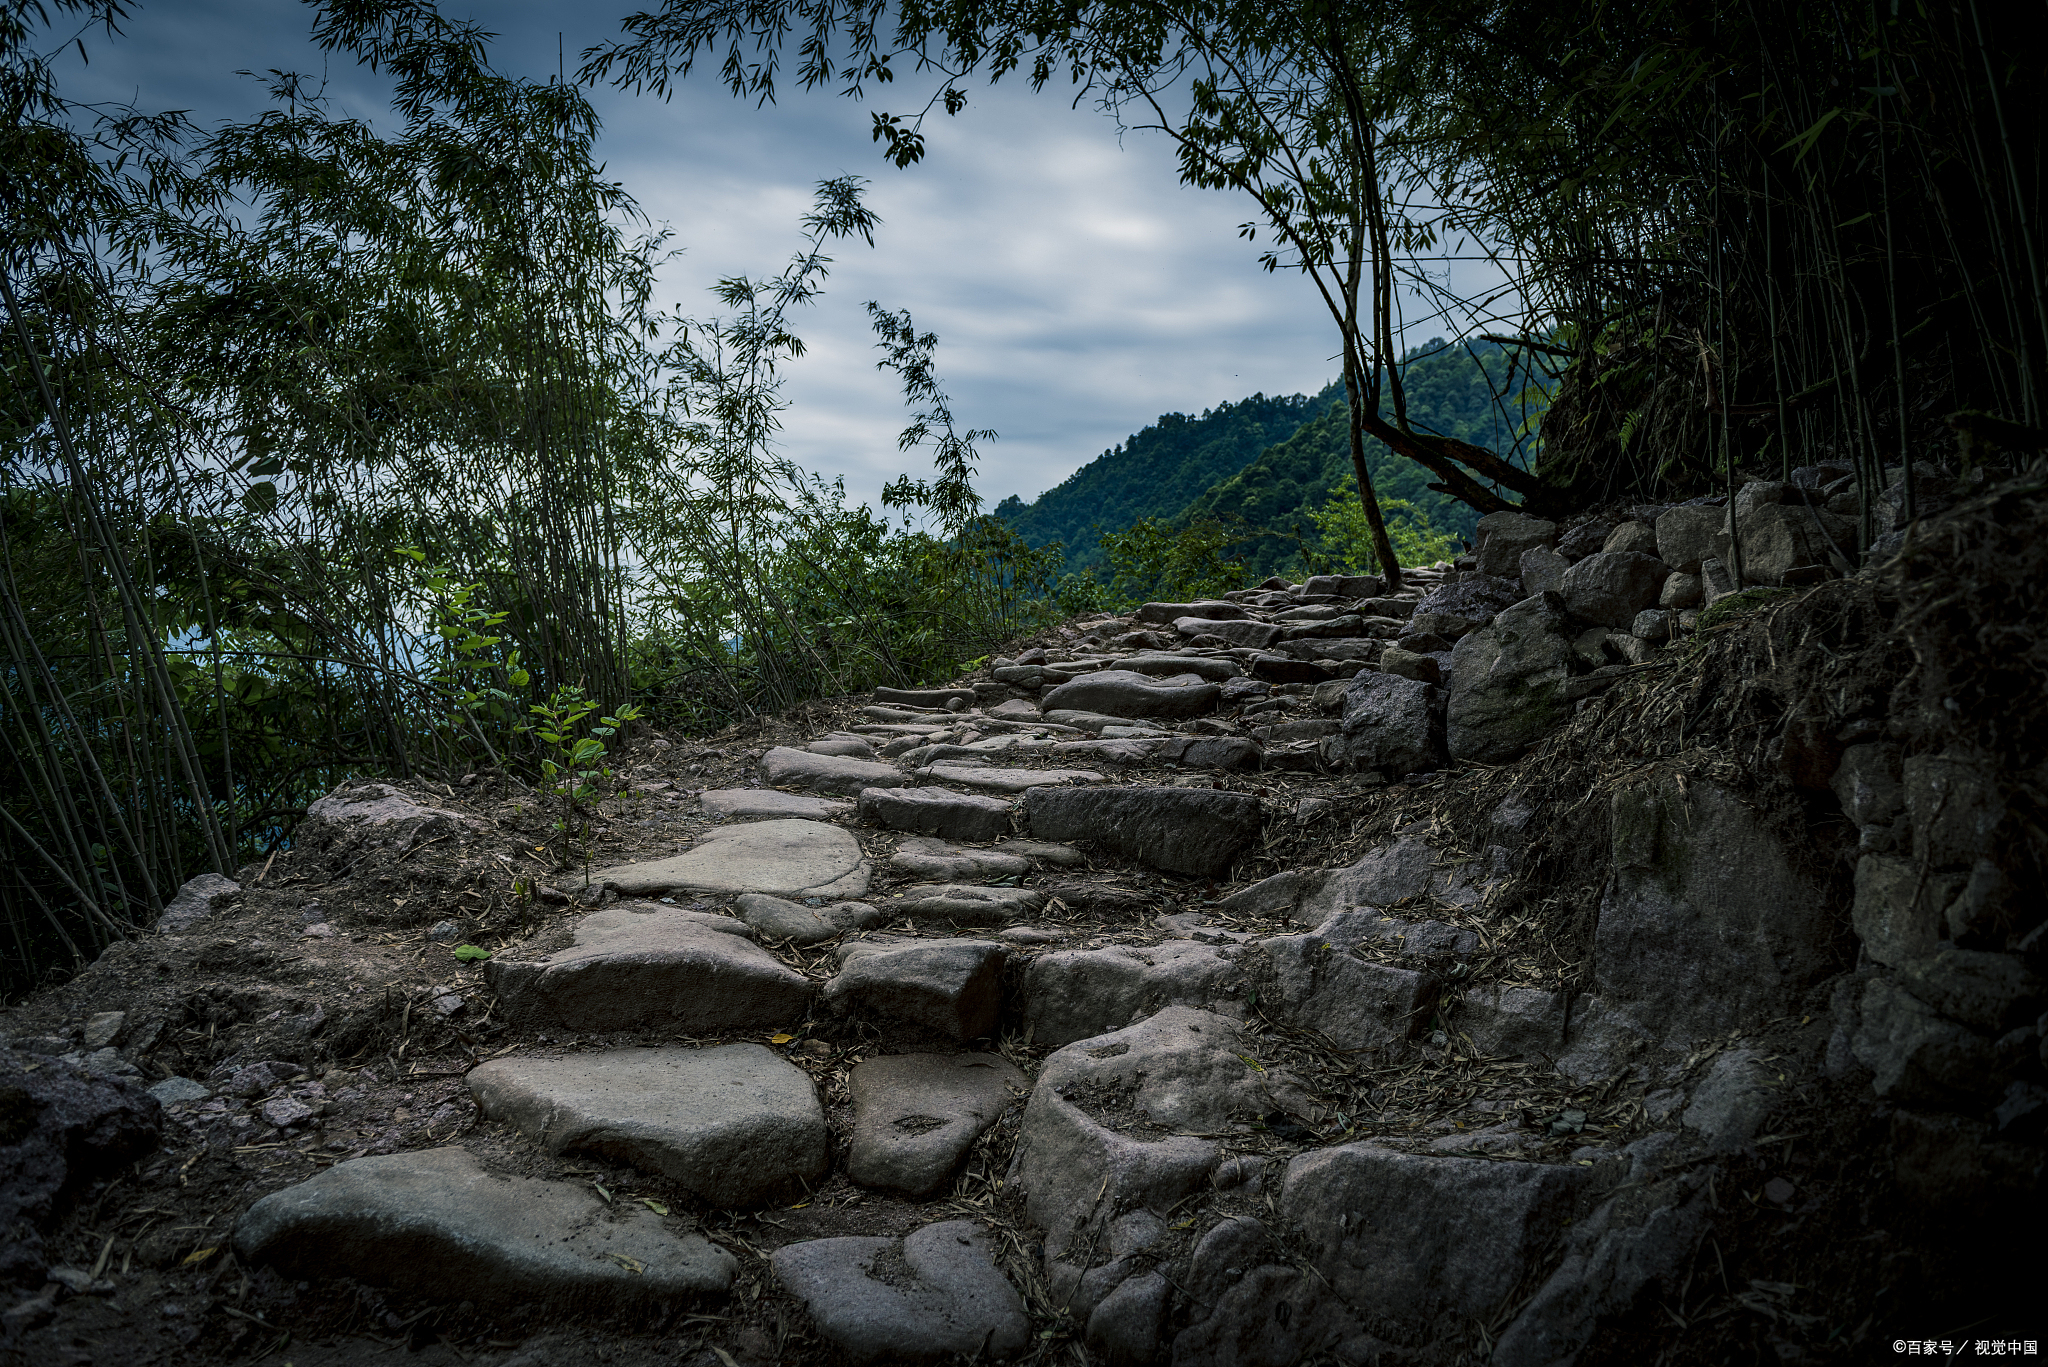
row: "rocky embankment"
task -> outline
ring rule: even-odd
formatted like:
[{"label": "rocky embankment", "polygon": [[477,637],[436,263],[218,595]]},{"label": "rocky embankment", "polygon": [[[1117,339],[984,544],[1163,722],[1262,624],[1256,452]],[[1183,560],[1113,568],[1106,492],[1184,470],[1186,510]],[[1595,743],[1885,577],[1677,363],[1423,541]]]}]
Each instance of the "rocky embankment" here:
[{"label": "rocky embankment", "polygon": [[[1995,630],[2035,613],[2042,536],[2040,484],[1948,491],[1944,517],[1881,568],[1842,578],[1839,471],[1819,467],[1712,502],[1554,524],[1512,513],[1487,518],[1468,560],[1413,573],[1397,594],[1372,577],[1316,578],[1068,625],[952,687],[826,703],[706,742],[640,739],[596,815],[589,861],[567,868],[546,802],[500,775],[434,785],[346,785],[312,809],[288,853],[185,888],[158,930],[9,1013],[0,1065],[0,1216],[11,1223],[6,1344],[15,1361],[378,1360],[389,1345],[462,1362],[1065,1362],[1206,1364],[1864,1360],[1902,1334],[2005,1339],[2022,1321],[1942,1318],[1996,1293],[2010,1262],[1969,1260],[2038,1214],[2044,1119],[2037,657]],[[2031,676],[2037,693],[1995,726],[1979,690]]]}]

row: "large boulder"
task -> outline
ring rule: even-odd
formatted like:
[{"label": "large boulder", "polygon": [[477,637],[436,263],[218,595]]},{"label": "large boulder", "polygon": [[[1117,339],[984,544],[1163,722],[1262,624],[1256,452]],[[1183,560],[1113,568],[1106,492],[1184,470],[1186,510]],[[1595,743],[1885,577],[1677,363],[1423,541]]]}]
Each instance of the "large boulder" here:
[{"label": "large boulder", "polygon": [[1557,536],[1557,524],[1516,511],[1490,513],[1479,520],[1476,527],[1475,554],[1478,572],[1490,576],[1512,579],[1521,573],[1522,557],[1528,551],[1553,546]]},{"label": "large boulder", "polygon": [[1068,1045],[1047,1058],[1025,1111],[1012,1172],[1012,1184],[1024,1192],[1027,1217],[1044,1233],[1045,1274],[1055,1301],[1084,1316],[1132,1272],[1150,1268],[1142,1253],[1166,1236],[1161,1218],[1208,1182],[1222,1149],[1213,1136],[1278,1107],[1272,1088],[1292,1082],[1284,1074],[1246,1063],[1253,1053],[1238,1023],[1210,1012],[1170,1006],[1137,1025]]},{"label": "large boulder", "polygon": [[1169,872],[1212,877],[1225,875],[1239,855],[1256,843],[1262,826],[1259,799],[1248,794],[1172,787],[1117,787],[1109,788],[1034,788],[1025,797],[1025,810],[1032,834],[1045,840],[1087,840]]},{"label": "large boulder", "polygon": [[337,868],[361,851],[380,849],[408,850],[429,840],[483,834],[489,827],[477,816],[431,805],[388,783],[344,783],[332,793],[309,804],[305,818],[292,831],[294,853],[316,852],[330,867]]},{"label": "large boulder", "polygon": [[1670,570],[1662,561],[1639,552],[1601,552],[1588,556],[1571,566],[1564,576],[1561,598],[1572,617],[1583,622],[1614,628],[1627,629],[1641,610],[1655,606]]},{"label": "large boulder", "polygon": [[1372,1315],[1383,1336],[1410,1345],[1426,1343],[1448,1328],[1489,1320],[1508,1305],[1519,1283],[1561,1233],[1592,1173],[1580,1167],[1403,1153],[1366,1142],[1316,1150],[1293,1159],[1288,1168],[1279,1208],[1295,1222],[1317,1271],[1341,1299]]},{"label": "large boulder", "polygon": [[1495,614],[1522,598],[1517,561],[1516,578],[1467,575],[1429,590],[1416,605],[1408,622],[1411,632],[1428,632],[1453,640],[1490,622]]},{"label": "large boulder", "polygon": [[1355,676],[1345,695],[1342,731],[1322,743],[1323,758],[1334,767],[1383,773],[1391,777],[1435,769],[1443,763],[1445,754],[1441,691],[1427,683],[1375,670]]},{"label": "large boulder", "polygon": [[243,891],[239,884],[218,874],[205,873],[185,882],[165,906],[163,915],[153,926],[159,933],[176,934],[183,932]]},{"label": "large boulder", "polygon": [[0,1281],[37,1280],[44,1269],[42,1232],[89,1186],[156,1148],[162,1130],[161,1103],[135,1081],[96,1076],[58,1058],[26,1056],[0,1047]]},{"label": "large boulder", "polygon": [[1611,800],[1611,881],[1601,903],[1593,948],[1596,989],[1611,1006],[1619,1006],[1673,1047],[1796,1011],[1806,987],[1847,961],[1849,947],[1841,919],[1799,858],[1767,820],[1733,791],[1709,779],[1660,768],[1617,790]]},{"label": "large boulder", "polygon": [[1215,709],[1221,696],[1216,685],[1206,682],[1173,683],[1144,672],[1121,669],[1104,669],[1082,676],[1045,692],[1041,700],[1042,711],[1075,710],[1126,718],[1183,718],[1199,716]]},{"label": "large boulder", "polygon": [[1672,572],[1690,575],[1699,575],[1703,560],[1716,555],[1716,539],[1720,534],[1726,515],[1722,507],[1681,505],[1667,509],[1655,521],[1657,556]]},{"label": "large boulder", "polygon": [[1450,756],[1487,763],[1504,763],[1519,758],[1528,748],[1569,718],[1573,704],[1566,683],[1579,670],[1563,598],[1544,593],[1517,604],[1498,615],[1492,625],[1460,639],[1452,651],[1445,731]]}]

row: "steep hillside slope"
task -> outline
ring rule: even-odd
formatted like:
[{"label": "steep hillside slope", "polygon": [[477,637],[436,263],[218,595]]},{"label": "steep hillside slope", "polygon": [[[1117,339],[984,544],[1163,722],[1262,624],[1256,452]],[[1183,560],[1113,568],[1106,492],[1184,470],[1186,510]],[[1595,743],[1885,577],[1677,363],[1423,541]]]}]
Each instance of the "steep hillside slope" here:
[{"label": "steep hillside slope", "polygon": [[1033,547],[1059,540],[1068,550],[1068,568],[1082,571],[1104,558],[1096,539],[1104,532],[1121,530],[1145,518],[1174,518],[1211,486],[1239,470],[1270,445],[1286,438],[1342,391],[1328,387],[1320,395],[1254,396],[1207,410],[1197,417],[1171,412],[1103,454],[1028,505],[1013,496],[995,508]]},{"label": "steep hillside slope", "polygon": [[[1255,574],[1314,572],[1302,563],[1301,545],[1315,545],[1314,527],[1306,514],[1328,502],[1332,488],[1350,488],[1354,479],[1349,448],[1347,408],[1338,389],[1330,404],[1289,437],[1193,500],[1183,516],[1235,518],[1264,533],[1236,551]],[[1515,436],[1522,414],[1512,402],[1495,400],[1511,384],[1503,348],[1483,341],[1468,348],[1436,339],[1411,351],[1403,372],[1410,420],[1417,427],[1504,452],[1529,446]],[[1366,461],[1381,500],[1407,500],[1435,529],[1472,538],[1478,513],[1461,503],[1429,489],[1429,472],[1369,438]]]},{"label": "steep hillside slope", "polygon": [[[1349,488],[1353,483],[1342,385],[1332,384],[1313,397],[1260,395],[1206,411],[1198,417],[1169,413],[1028,504],[1012,496],[994,510],[1034,547],[1058,541],[1066,547],[1069,571],[1086,572],[1105,561],[1098,537],[1150,517],[1179,525],[1204,516],[1244,525],[1254,538],[1232,551],[1258,573],[1310,573],[1329,566],[1303,564],[1303,546],[1327,559],[1307,512],[1328,502],[1332,488]],[[1514,394],[1529,382],[1525,373],[1511,373],[1502,347],[1491,343],[1448,343],[1439,337],[1410,351],[1403,367],[1410,421],[1420,430],[1446,434],[1503,452],[1530,448],[1531,439],[1517,437],[1524,414]],[[1470,538],[1478,514],[1428,487],[1428,472],[1371,440],[1366,455],[1379,497],[1409,501],[1434,529]]]}]

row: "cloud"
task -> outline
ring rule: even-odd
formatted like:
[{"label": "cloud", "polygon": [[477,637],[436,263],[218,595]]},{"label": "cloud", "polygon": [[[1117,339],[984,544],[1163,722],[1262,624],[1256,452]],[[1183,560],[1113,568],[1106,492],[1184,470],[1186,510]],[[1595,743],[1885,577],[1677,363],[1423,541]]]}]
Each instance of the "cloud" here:
[{"label": "cloud", "polygon": [[[875,245],[837,243],[827,293],[796,322],[811,351],[788,371],[785,450],[803,466],[845,478],[850,498],[870,501],[897,472],[924,473],[922,458],[895,449],[905,414],[891,376],[878,371],[864,303],[872,298],[941,336],[937,368],[962,423],[1002,433],[985,451],[979,483],[990,503],[1012,493],[1030,499],[1165,411],[1196,411],[1253,393],[1313,392],[1337,373],[1335,331],[1310,285],[1296,274],[1267,274],[1237,229],[1254,211],[1244,197],[1180,186],[1172,146],[1160,135],[1118,134],[1110,119],[1050,89],[1034,96],[1021,82],[972,87],[966,112],[927,120],[928,158],[906,171],[885,164],[869,134],[870,110],[910,108],[922,89],[908,77],[869,104],[791,89],[765,109],[729,96],[709,68],[679,84],[670,102],[603,89],[592,95],[606,123],[599,153],[652,219],[672,226],[682,253],[661,275],[661,301],[692,315],[715,309],[707,290],[720,276],[773,274],[800,245],[799,221],[817,180],[850,173],[870,179],[869,202],[884,220]],[[135,15],[125,39],[93,45],[93,64],[72,73],[101,98],[135,98],[143,108],[189,107],[200,122],[249,117],[261,108],[260,91],[234,68],[326,70],[345,112],[383,122],[381,81],[323,56],[307,41],[309,11],[250,0],[184,0]],[[616,16],[592,6],[567,14],[557,6],[514,2],[477,10],[476,18],[503,35],[491,53],[498,68],[542,79],[554,75],[557,29],[571,70],[581,48],[616,34]]]}]

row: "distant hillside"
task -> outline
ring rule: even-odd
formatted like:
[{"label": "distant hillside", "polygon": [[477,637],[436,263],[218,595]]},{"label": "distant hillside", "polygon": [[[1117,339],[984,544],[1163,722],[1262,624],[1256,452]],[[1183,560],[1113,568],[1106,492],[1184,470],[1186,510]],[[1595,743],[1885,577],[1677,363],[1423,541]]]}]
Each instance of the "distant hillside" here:
[{"label": "distant hillside", "polygon": [[994,509],[1033,547],[1059,541],[1066,545],[1069,569],[1081,571],[1103,559],[1097,539],[1104,532],[1122,530],[1145,518],[1175,518],[1216,483],[1241,470],[1275,442],[1283,441],[1342,392],[1334,387],[1315,397],[1257,395],[1208,410],[1197,417],[1171,412],[1103,454],[1028,505],[1012,495]]},{"label": "distant hillside", "polygon": [[[1083,571],[1103,563],[1098,537],[1149,517],[1179,523],[1205,515],[1241,522],[1262,532],[1253,543],[1232,550],[1260,574],[1304,572],[1300,539],[1315,540],[1307,510],[1327,502],[1331,488],[1352,483],[1346,408],[1340,383],[1315,396],[1253,397],[1206,411],[1199,417],[1170,413],[1087,465],[1028,506],[1013,496],[995,508],[1034,547],[1058,540],[1066,546],[1068,570]],[[1514,449],[1518,412],[1503,412],[1492,396],[1507,386],[1503,349],[1492,343],[1459,344],[1435,339],[1410,351],[1402,367],[1410,420],[1418,430],[1441,433],[1504,452]],[[1478,516],[1471,508],[1425,487],[1432,476],[1420,466],[1368,438],[1367,464],[1380,498],[1411,501],[1435,529],[1470,538]]]},{"label": "distant hillside", "polygon": [[[1235,550],[1257,574],[1302,574],[1305,568],[1295,533],[1313,542],[1307,510],[1325,503],[1332,487],[1353,485],[1347,407],[1338,391],[1330,402],[1287,438],[1192,500],[1181,517],[1235,517],[1267,534]],[[1504,452],[1513,449],[1516,418],[1503,417],[1492,397],[1506,382],[1506,361],[1496,344],[1450,345],[1438,338],[1411,351],[1403,371],[1409,418],[1415,427]],[[1437,530],[1471,538],[1478,515],[1471,507],[1425,487],[1433,478],[1427,470],[1368,437],[1366,444],[1367,465],[1380,500],[1409,500]]]}]

